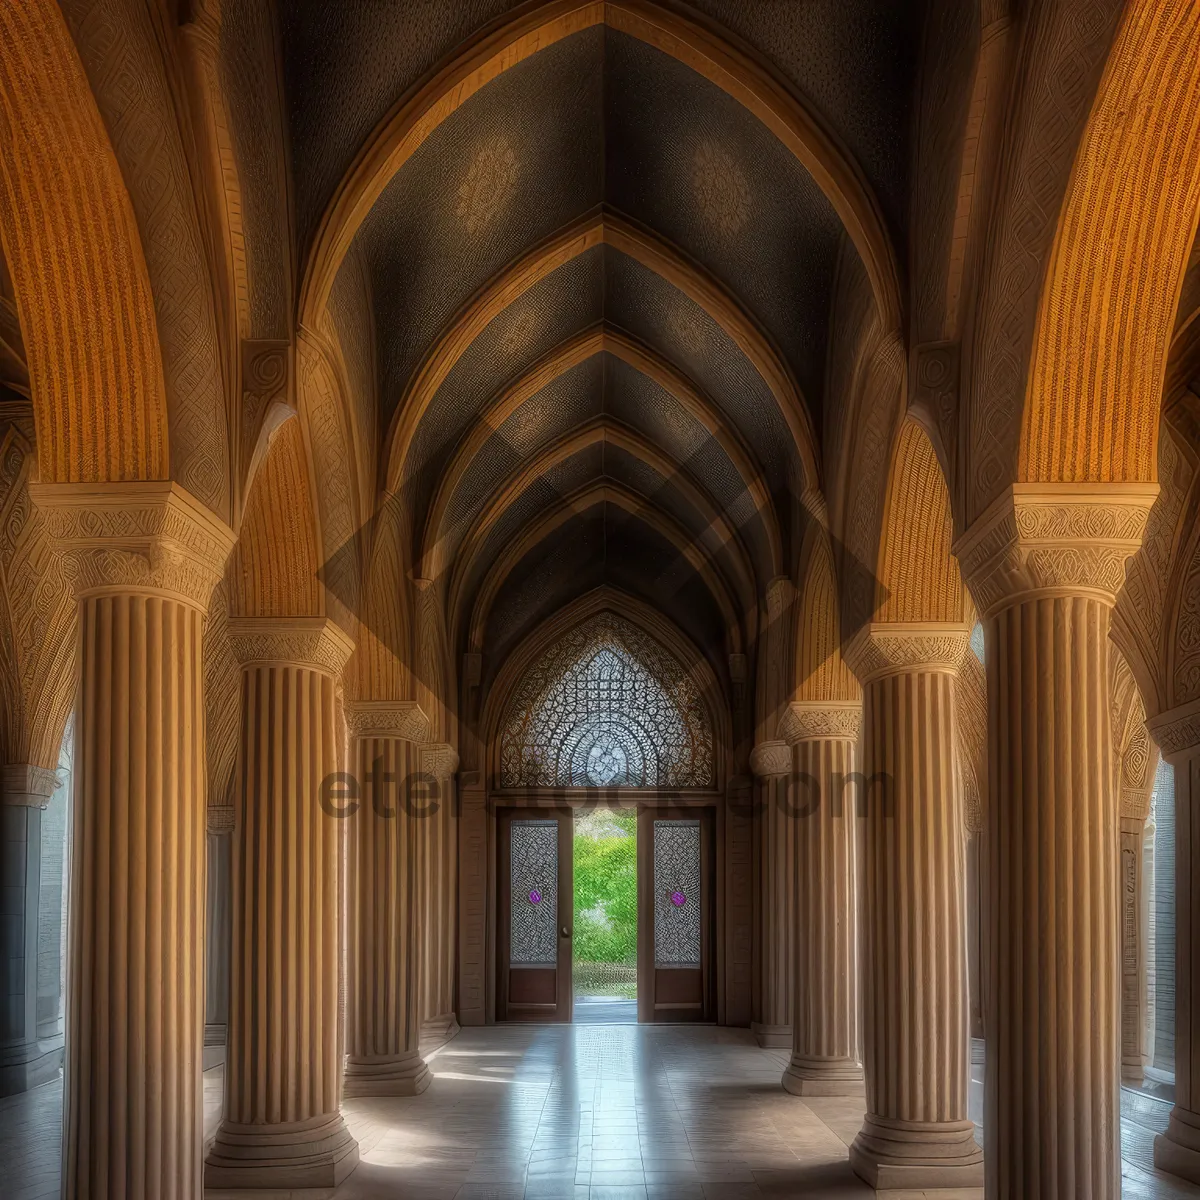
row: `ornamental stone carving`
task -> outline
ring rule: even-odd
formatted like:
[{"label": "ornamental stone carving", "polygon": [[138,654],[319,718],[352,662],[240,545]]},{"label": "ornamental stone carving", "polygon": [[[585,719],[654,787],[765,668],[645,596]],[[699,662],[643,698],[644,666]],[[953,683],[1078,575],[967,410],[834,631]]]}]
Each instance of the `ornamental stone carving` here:
[{"label": "ornamental stone carving", "polygon": [[395,701],[384,700],[380,701],[361,701],[347,703],[345,712],[347,727],[352,735],[358,737],[393,738],[416,743],[423,743],[428,736],[430,724],[428,716],[417,702],[412,700]]},{"label": "ornamental stone carving", "polygon": [[259,665],[278,665],[297,666],[324,672],[336,676],[341,672],[354,649],[354,642],[335,622],[323,617],[243,617],[230,619],[228,625],[231,647],[238,662],[244,666]]},{"label": "ornamental stone carving", "polygon": [[1014,485],[994,502],[955,544],[954,552],[982,615],[987,616],[1032,594],[1093,594],[1111,606],[1124,583],[1126,562],[1140,548],[1149,513],[1159,491],[1158,484],[1037,483]]},{"label": "ornamental stone carving", "polygon": [[50,798],[60,783],[57,771],[28,764],[10,764],[0,767],[0,805],[10,805],[43,809],[47,807]]},{"label": "ornamental stone carving", "polygon": [[112,483],[34,483],[29,486],[31,497],[45,516],[48,541],[62,557],[64,576],[78,598],[107,591],[146,590],[162,592],[206,609],[235,541],[233,531],[177,483],[170,481],[131,481]]},{"label": "ornamental stone carving", "polygon": [[1160,714],[1147,722],[1149,733],[1159,747],[1163,757],[1169,760],[1179,757],[1189,757],[1200,745],[1200,701],[1195,701]]},{"label": "ornamental stone carving", "polygon": [[216,835],[230,834],[235,829],[235,808],[231,805],[220,804],[222,805],[208,805],[206,815],[206,828],[208,833]]},{"label": "ornamental stone carving", "polygon": [[780,740],[764,742],[754,747],[749,756],[750,769],[757,778],[767,778],[789,774],[792,766],[791,748],[788,742]]},{"label": "ornamental stone carving", "polygon": [[790,743],[812,740],[838,740],[857,741],[861,730],[862,706],[859,700],[847,701],[794,701],[786,708],[780,718],[779,734]]},{"label": "ornamental stone carving", "polygon": [[422,772],[434,778],[443,784],[447,783],[458,770],[459,757],[454,747],[446,743],[426,743],[420,747],[420,765]]},{"label": "ornamental stone carving", "polygon": [[887,675],[918,671],[957,674],[970,653],[970,630],[966,625],[919,622],[875,622],[863,627],[847,645],[844,656],[851,668],[864,684]]}]

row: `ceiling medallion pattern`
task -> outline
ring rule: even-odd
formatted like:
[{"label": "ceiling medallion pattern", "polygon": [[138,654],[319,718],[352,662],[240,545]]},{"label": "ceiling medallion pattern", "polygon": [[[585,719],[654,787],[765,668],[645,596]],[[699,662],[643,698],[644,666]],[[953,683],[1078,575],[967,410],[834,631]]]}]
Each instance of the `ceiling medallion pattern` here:
[{"label": "ceiling medallion pattern", "polygon": [[713,784],[712,732],[699,692],[682,665],[645,633],[615,615],[606,612],[572,630],[527,671],[510,704],[501,738],[500,786],[609,787],[701,787]]},{"label": "ceiling medallion pattern", "polygon": [[743,173],[730,153],[722,146],[710,140],[703,140],[697,147],[693,162],[693,183],[700,212],[712,228],[726,239],[733,238],[742,228],[748,219],[751,203],[751,193]]},{"label": "ceiling medallion pattern", "polygon": [[517,159],[509,142],[503,135],[497,135],[484,142],[477,152],[459,186],[456,213],[471,236],[481,233],[505,206],[514,191],[518,173]]}]

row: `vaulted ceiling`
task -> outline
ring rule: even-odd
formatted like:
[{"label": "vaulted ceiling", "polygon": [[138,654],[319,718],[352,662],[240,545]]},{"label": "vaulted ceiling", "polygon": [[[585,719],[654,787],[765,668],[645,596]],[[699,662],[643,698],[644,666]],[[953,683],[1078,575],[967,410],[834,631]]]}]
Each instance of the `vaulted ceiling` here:
[{"label": "vaulted ceiling", "polygon": [[296,0],[282,7],[295,214],[302,261],[335,262],[331,306],[356,289],[369,291],[381,482],[403,499],[415,573],[440,581],[458,649],[485,650],[492,667],[538,622],[582,592],[606,583],[652,602],[721,663],[747,639],[758,597],[771,577],[789,571],[803,529],[802,492],[818,488],[831,302],[840,254],[863,255],[886,319],[898,321],[914,67],[924,5],[873,0],[705,0],[692,6],[563,1],[515,7],[503,0],[411,0],[403,5]]}]

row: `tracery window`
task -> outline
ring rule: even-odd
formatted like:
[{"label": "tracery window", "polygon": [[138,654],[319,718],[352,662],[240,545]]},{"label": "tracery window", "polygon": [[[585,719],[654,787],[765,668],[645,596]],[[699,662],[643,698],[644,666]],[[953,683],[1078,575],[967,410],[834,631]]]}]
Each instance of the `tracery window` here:
[{"label": "tracery window", "polygon": [[711,786],[714,782],[712,730],[695,681],[675,657],[635,626],[612,613],[599,614],[569,632],[527,671],[511,700],[501,732],[500,786],[679,788]]}]

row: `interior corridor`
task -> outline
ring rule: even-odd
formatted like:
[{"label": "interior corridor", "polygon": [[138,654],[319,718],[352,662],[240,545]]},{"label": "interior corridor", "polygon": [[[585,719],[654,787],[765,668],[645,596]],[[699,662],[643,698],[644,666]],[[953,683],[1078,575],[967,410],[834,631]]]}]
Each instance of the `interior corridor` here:
[{"label": "interior corridor", "polygon": [[[857,1097],[794,1097],[778,1085],[788,1051],[761,1049],[747,1030],[719,1026],[579,1025],[502,1025],[466,1029],[428,1058],[434,1081],[422,1097],[346,1099],[343,1115],[362,1152],[360,1165],[337,1190],[271,1194],[273,1199],[391,1200],[741,1200],[752,1197],[803,1197],[807,1200],[864,1200],[875,1195],[849,1168],[846,1149],[862,1125],[864,1103]],[[47,1200],[58,1195],[62,1081],[0,1101],[0,1161],[5,1164],[4,1200]],[[1123,1091],[1122,1196],[1127,1200],[1176,1200],[1200,1196],[1200,1189],[1153,1171],[1148,1163],[1154,1125],[1164,1125],[1170,1105],[1145,1106],[1136,1121],[1129,1119],[1136,1094]],[[222,1080],[219,1066],[205,1074],[205,1141],[210,1142],[219,1121]],[[206,1200],[244,1200],[262,1193],[207,1190]],[[980,1067],[971,1097],[974,1118],[981,1117]],[[893,1200],[920,1200],[918,1193],[892,1193]],[[939,1200],[980,1194],[939,1191]]]}]

